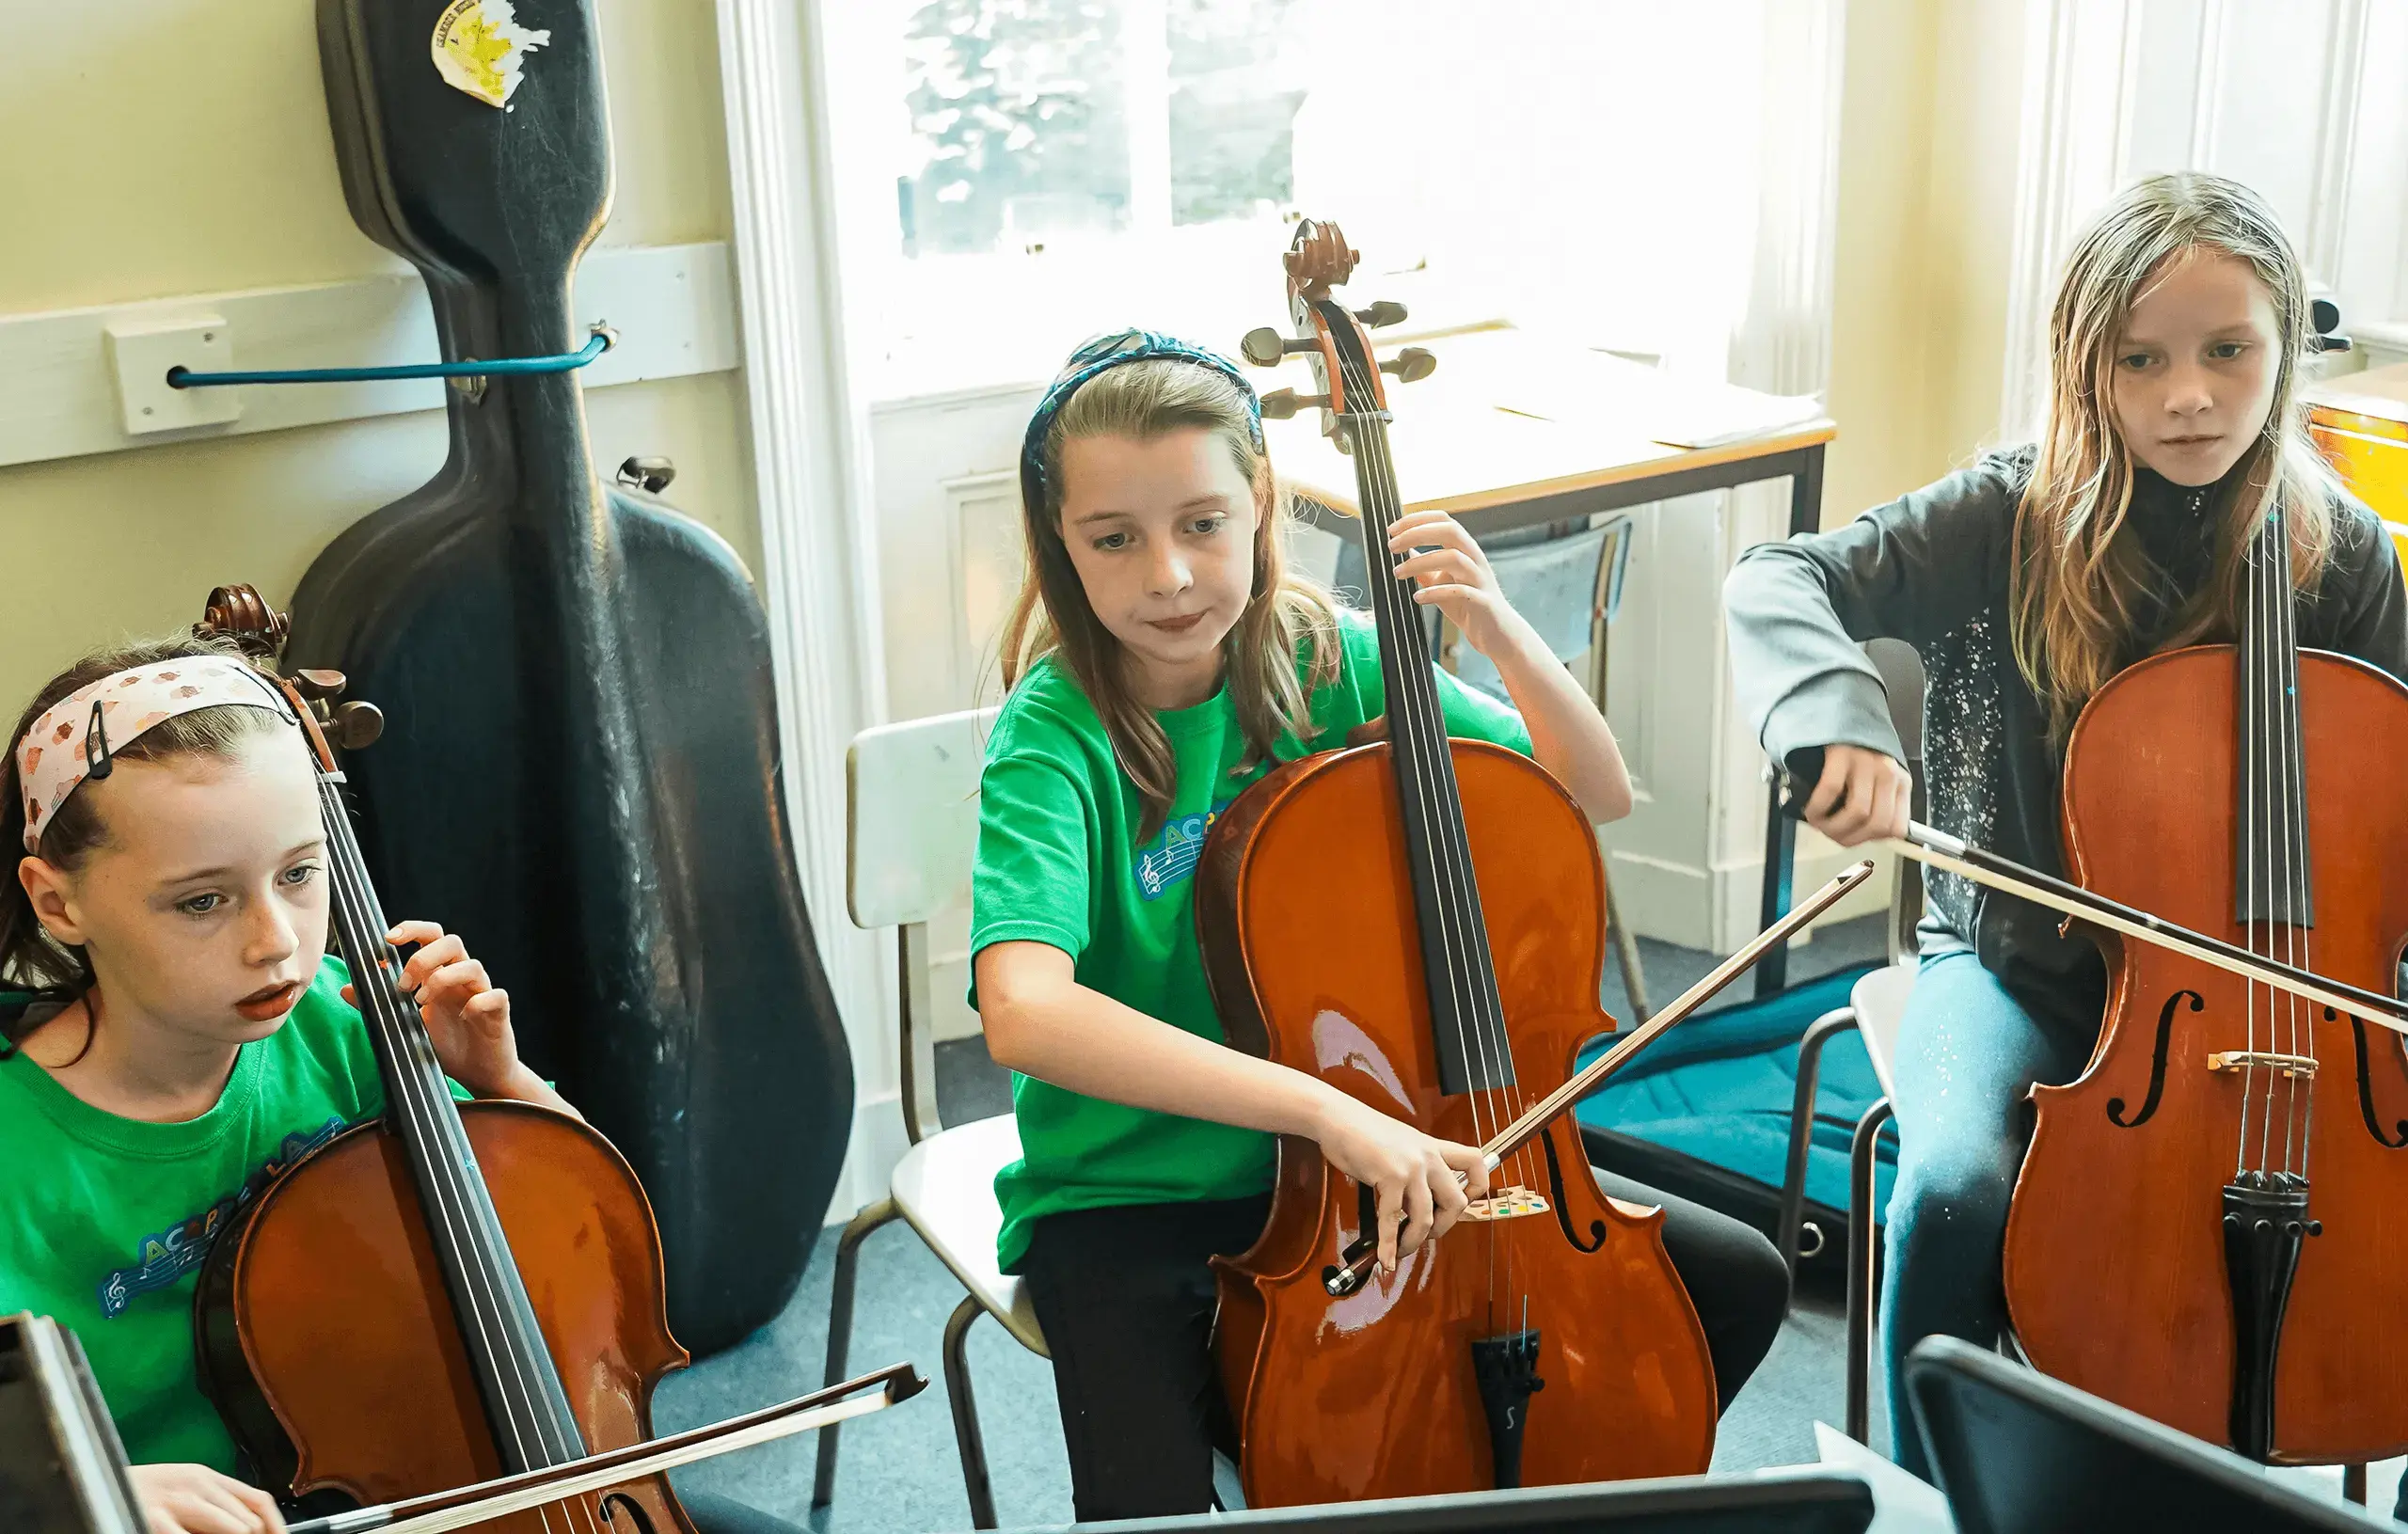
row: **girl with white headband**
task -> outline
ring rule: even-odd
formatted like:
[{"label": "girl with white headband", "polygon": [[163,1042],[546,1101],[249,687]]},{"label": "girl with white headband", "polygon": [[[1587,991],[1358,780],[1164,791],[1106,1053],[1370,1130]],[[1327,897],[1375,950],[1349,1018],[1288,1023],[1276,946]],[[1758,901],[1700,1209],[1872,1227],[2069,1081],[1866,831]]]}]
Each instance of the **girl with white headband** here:
[{"label": "girl with white headband", "polygon": [[[346,1127],[382,1114],[383,1087],[340,959],[327,955],[326,852],[311,759],[288,707],[230,649],[184,639],[91,656],[44,687],[18,723],[0,779],[0,842],[23,854],[0,888],[0,1312],[46,1312],[79,1336],[124,1441],[152,1534],[270,1534],[283,1526],[270,1496],[238,1479],[237,1450],[196,1382],[191,1321],[196,1273],[216,1230],[272,1174]],[[575,1111],[517,1058],[507,999],[454,935],[412,920],[388,934],[395,943],[420,945],[403,968],[449,1076],[472,1092]]]}]

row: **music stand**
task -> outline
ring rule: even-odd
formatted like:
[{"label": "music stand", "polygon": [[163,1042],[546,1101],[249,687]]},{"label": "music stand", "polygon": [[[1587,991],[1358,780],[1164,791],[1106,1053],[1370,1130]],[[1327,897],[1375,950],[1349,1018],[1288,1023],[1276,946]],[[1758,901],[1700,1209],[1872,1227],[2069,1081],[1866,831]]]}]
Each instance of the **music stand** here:
[{"label": "music stand", "polygon": [[2353,1531],[2362,1534],[2371,1526],[2363,1515],[2272,1480],[2258,1464],[1955,1338],[1932,1336],[1913,1347],[1905,1365],[1909,1397],[1927,1452],[1960,1534],[2128,1534],[2147,1530]]},{"label": "music stand", "polygon": [[126,1473],[125,1452],[75,1336],[48,1318],[21,1313],[0,1318],[0,1528],[10,1534],[139,1534],[146,1525]]},{"label": "music stand", "polygon": [[1485,1534],[1863,1534],[1875,1513],[1873,1494],[1865,1480],[1850,1473],[1803,1466],[1735,1475],[1688,1477],[1376,1500],[1354,1503],[1050,1526],[1052,1530],[1113,1531],[1117,1534],[1450,1534],[1476,1530]]}]

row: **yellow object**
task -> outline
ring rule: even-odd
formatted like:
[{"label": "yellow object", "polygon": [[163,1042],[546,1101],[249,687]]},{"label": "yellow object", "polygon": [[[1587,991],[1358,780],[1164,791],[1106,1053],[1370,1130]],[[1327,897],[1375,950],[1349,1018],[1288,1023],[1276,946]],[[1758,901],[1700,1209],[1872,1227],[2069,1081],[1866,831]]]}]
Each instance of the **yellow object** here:
[{"label": "yellow object", "polygon": [[527,54],[550,42],[549,30],[520,27],[509,0],[453,0],[439,16],[432,33],[432,57],[446,83],[495,107],[504,107],[521,80]]},{"label": "yellow object", "polygon": [[2308,391],[2311,435],[2345,482],[2384,522],[2408,569],[2408,363],[2348,375],[2321,384]]}]

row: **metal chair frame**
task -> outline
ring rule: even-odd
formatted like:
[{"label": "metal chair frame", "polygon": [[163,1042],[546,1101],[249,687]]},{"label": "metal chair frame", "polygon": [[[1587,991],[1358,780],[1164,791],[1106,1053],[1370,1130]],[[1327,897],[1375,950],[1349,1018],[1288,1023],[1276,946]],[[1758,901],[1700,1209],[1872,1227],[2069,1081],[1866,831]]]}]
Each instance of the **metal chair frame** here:
[{"label": "metal chair frame", "polygon": [[[915,1147],[945,1131],[936,1102],[930,953],[926,921],[897,923],[899,1099],[908,1142]],[[968,1332],[981,1315],[995,1313],[979,1291],[968,1289],[949,1317],[943,1332],[943,1369],[974,1527],[994,1528],[997,1521],[967,1353]],[[846,1378],[861,1244],[871,1232],[906,1216],[893,1192],[857,1211],[839,1238],[832,1282],[825,1383],[832,1385]],[[841,1425],[832,1424],[819,1431],[812,1506],[816,1510],[832,1503]],[[1006,1333],[1042,1357],[1047,1354],[1029,1320],[996,1314]],[[857,831],[849,812],[857,806],[858,784],[848,798],[848,844]],[[859,876],[858,847],[850,847],[848,876]]]},{"label": "metal chair frame", "polygon": [[[1894,1116],[1891,1099],[1884,1095],[1860,1117],[1851,1139],[1846,1272],[1846,1431],[1860,1442],[1869,1442],[1870,1396],[1874,1344],[1873,1313],[1877,1255],[1875,1197],[1878,1135]],[[1798,1261],[1822,1250],[1823,1232],[1803,1218],[1805,1177],[1822,1052],[1833,1036],[1862,1027],[1856,992],[1848,1004],[1817,1017],[1801,1036],[1776,1238],[1794,1288]],[[1923,670],[1911,649],[1897,641],[1877,640],[1865,647],[1883,676],[1893,725],[1909,756],[1915,814],[1923,814],[1922,744],[1921,734]],[[1895,872],[1889,915],[1887,956],[1893,967],[1915,962],[1915,928],[1923,909],[1921,879],[1903,864]],[[1888,1081],[1887,1067],[1876,1060],[1884,1085]],[[1812,1230],[1815,1244],[1803,1246],[1803,1236]]]}]

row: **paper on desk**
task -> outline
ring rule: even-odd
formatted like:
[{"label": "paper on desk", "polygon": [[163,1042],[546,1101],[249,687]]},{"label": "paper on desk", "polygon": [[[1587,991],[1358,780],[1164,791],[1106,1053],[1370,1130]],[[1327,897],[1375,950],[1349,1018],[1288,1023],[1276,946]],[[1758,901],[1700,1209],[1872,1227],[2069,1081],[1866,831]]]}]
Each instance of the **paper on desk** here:
[{"label": "paper on desk", "polygon": [[1526,332],[1505,332],[1445,349],[1437,376],[1456,390],[1476,393],[1508,413],[1687,449],[1703,449],[1773,433],[1822,418],[1823,403],[1813,396],[1775,396],[1726,384],[1682,377],[1592,348],[1567,345]]},{"label": "paper on desk", "polygon": [[1830,1424],[1817,1421],[1813,1425],[1821,1463],[1861,1475],[1873,1489],[1877,1511],[1867,1534],[1954,1534],[1956,1526],[1942,1493]]}]

